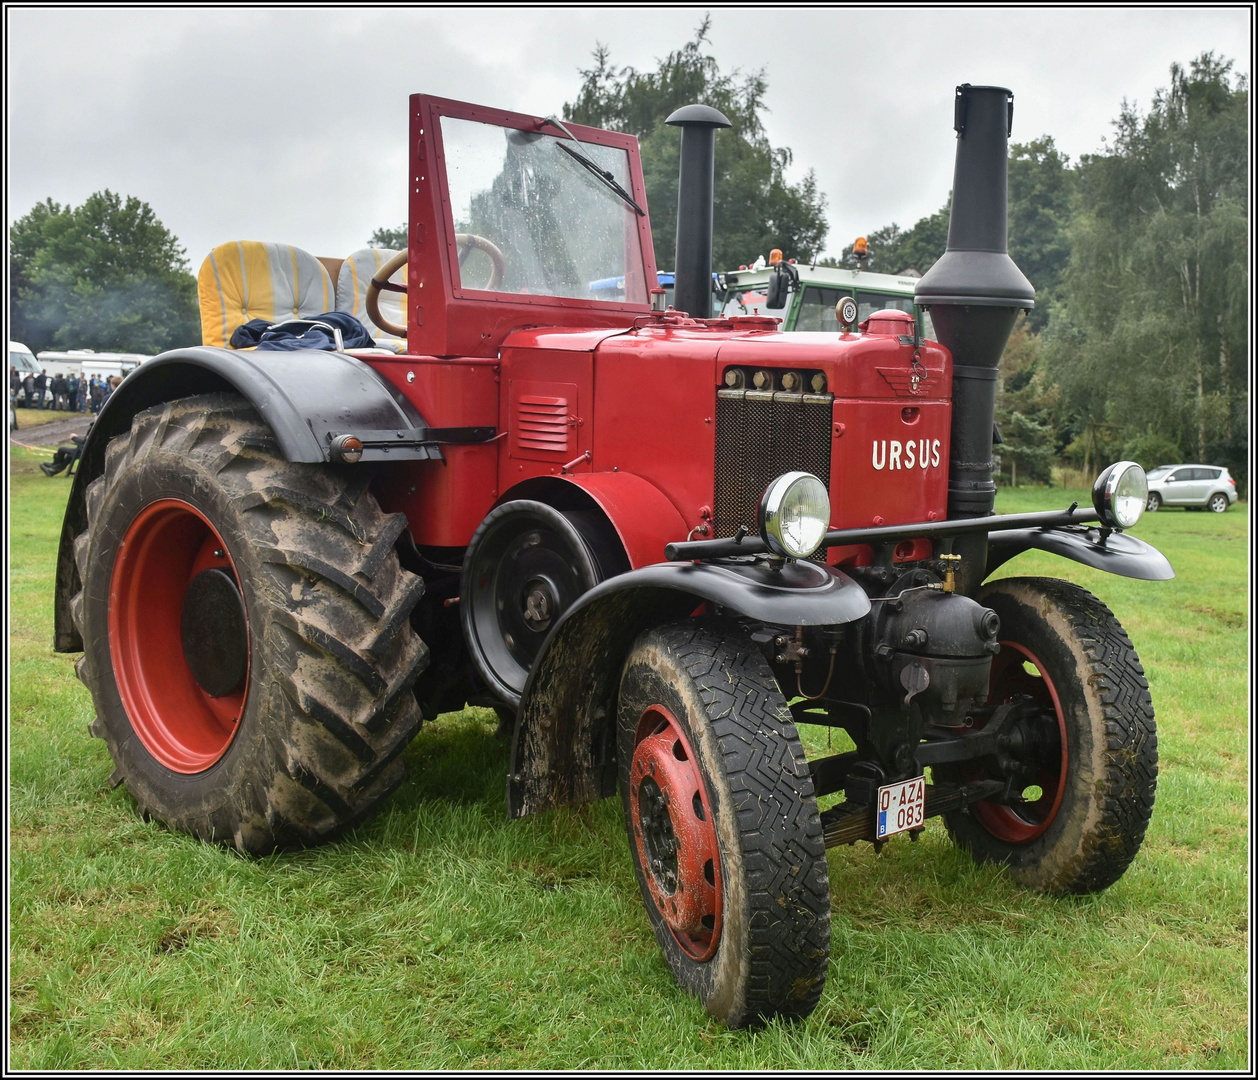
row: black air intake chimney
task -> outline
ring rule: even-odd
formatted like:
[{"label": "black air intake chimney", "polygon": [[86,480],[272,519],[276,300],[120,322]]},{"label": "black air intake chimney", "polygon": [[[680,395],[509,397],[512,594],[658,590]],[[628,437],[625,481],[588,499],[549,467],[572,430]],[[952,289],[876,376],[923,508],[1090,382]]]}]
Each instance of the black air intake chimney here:
[{"label": "black air intake chimney", "polygon": [[715,129],[733,126],[720,111],[707,106],[694,104],[675,110],[666,120],[667,124],[682,127],[681,139],[676,246],[674,307],[696,318],[707,318],[711,315],[714,169]]},{"label": "black air intake chimney", "polygon": [[[938,340],[951,351],[954,363],[948,510],[949,518],[985,517],[994,508],[995,486],[992,479],[992,446],[997,370],[1002,351],[1020,310],[1034,308],[1034,289],[1007,253],[1007,146],[1012,123],[1013,94],[1005,88],[965,84],[956,88],[954,123],[957,139],[950,223],[946,252],[916,284],[915,302],[929,309]],[[986,535],[959,538],[954,549],[963,556],[960,588],[971,593],[983,579],[986,560]]]}]

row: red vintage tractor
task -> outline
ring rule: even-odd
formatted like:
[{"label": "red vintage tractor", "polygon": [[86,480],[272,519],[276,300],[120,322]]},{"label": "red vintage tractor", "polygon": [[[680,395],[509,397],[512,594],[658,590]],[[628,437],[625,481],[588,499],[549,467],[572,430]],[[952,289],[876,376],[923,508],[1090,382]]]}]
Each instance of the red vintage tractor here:
[{"label": "red vintage tractor", "polygon": [[[721,113],[690,105],[669,118],[682,129],[675,311],[652,306],[656,275],[637,140],[626,135],[418,95],[410,99],[409,249],[376,275],[369,311],[405,261],[404,353],[180,348],[151,360],[123,381],[89,434],[63,526],[56,586],[56,648],[73,653],[98,713],[89,730],[104,740],[142,815],[254,854],[321,841],[362,820],[402,779],[401,753],[422,722],[470,702],[493,706],[512,724],[509,809],[513,818],[620,794],[635,871],[653,930],[678,981],[731,1027],[811,1011],[823,990],[830,942],[826,847],[914,832],[940,814],[957,843],[1033,888],[1055,893],[1097,891],[1117,880],[1137,852],[1154,804],[1155,720],[1143,669],[1122,626],[1097,598],[1059,579],[985,580],[999,564],[1032,547],[1133,578],[1173,577],[1161,554],[1125,533],[1146,505],[1142,470],[1122,461],[1098,477],[1092,508],[996,517],[991,471],[995,377],[1007,334],[1034,292],[1007,254],[1005,182],[1013,95],[1001,88],[962,86],[956,94],[957,157],[948,252],[917,285],[940,342],[922,340],[910,315],[886,310],[861,323],[840,304],[841,333],[784,335],[765,317],[710,318],[713,149]],[[845,728],[856,749],[807,760],[796,725]],[[817,798],[842,792],[846,798],[821,814]]]}]

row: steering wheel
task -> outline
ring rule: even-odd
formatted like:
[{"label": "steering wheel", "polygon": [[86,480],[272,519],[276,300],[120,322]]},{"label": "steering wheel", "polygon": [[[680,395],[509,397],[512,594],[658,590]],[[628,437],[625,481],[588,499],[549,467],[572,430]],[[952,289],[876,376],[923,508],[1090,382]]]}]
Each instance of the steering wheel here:
[{"label": "steering wheel", "polygon": [[495,291],[501,284],[506,271],[503,255],[500,249],[488,239],[476,234],[456,234],[455,238],[458,251],[458,261],[461,269],[472,249],[476,248],[484,252],[491,259],[492,267],[489,279],[482,289],[486,291]]},{"label": "steering wheel", "polygon": [[[407,328],[390,322],[380,313],[379,300],[381,290],[407,294],[407,285],[392,282],[389,278],[407,263],[408,251],[403,250],[387,261],[369,281],[366,292],[365,303],[367,314],[374,324],[387,333],[400,338],[407,337]],[[480,288],[492,292],[500,285],[505,274],[505,263],[501,250],[489,240],[476,234],[455,234],[460,269],[473,247],[482,251],[491,259],[492,267],[488,282]]]}]

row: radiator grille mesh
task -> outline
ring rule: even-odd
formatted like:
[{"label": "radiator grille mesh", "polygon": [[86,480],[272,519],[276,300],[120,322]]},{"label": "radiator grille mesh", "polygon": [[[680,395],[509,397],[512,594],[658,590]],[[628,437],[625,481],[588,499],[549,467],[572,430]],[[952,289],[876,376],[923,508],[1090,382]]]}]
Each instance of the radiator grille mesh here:
[{"label": "radiator grille mesh", "polygon": [[714,537],[732,537],[741,523],[755,534],[759,500],[771,480],[786,471],[801,470],[814,474],[830,489],[832,395],[733,389],[718,390],[715,477]]}]

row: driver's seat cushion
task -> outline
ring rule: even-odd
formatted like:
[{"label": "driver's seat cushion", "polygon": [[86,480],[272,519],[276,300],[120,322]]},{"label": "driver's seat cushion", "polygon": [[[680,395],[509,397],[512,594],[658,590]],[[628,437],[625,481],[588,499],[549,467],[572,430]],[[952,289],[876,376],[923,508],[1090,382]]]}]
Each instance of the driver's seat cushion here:
[{"label": "driver's seat cushion", "polygon": [[[397,353],[405,352],[406,340],[389,334],[375,325],[367,314],[366,305],[367,287],[371,279],[386,262],[398,253],[392,249],[365,247],[348,256],[341,265],[336,286],[336,310],[351,313],[366,327],[378,345]],[[381,315],[388,321],[401,326],[407,326],[405,294],[381,290],[379,301]],[[406,268],[402,267],[389,280],[402,285],[406,285]]]},{"label": "driver's seat cushion", "polygon": [[215,246],[203,263],[198,274],[198,288],[203,344],[227,349],[234,330],[250,320],[259,318],[274,322],[297,318],[309,318],[335,309],[335,291],[330,276],[318,259],[301,249],[288,245],[255,241],[234,241]]}]

